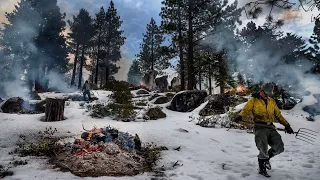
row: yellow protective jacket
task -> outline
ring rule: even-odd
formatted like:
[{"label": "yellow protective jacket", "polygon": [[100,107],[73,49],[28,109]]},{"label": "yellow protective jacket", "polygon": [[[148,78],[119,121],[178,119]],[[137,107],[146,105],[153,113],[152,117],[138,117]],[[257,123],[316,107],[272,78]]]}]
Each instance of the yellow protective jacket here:
[{"label": "yellow protective jacket", "polygon": [[258,123],[259,122],[268,122],[273,123],[277,119],[279,123],[280,123],[285,126],[289,124],[282,115],[274,99],[270,98],[267,101],[267,105],[265,102],[263,98],[258,94],[253,94],[253,95],[249,100],[243,109],[240,113],[240,116],[244,117],[248,117],[251,113],[253,116],[253,121]]}]

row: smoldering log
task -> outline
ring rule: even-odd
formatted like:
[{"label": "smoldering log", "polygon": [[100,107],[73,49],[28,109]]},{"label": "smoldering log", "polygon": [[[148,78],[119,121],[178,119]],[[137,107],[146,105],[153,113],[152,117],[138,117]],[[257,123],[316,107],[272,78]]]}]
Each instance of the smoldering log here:
[{"label": "smoldering log", "polygon": [[47,98],[46,101],[45,116],[44,121],[47,122],[51,122],[65,120],[64,115],[65,100],[61,99],[59,99]]}]

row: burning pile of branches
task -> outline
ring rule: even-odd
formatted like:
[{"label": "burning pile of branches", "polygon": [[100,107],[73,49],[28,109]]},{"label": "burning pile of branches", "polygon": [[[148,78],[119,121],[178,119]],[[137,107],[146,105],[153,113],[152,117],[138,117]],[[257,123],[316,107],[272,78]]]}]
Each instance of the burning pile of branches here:
[{"label": "burning pile of branches", "polygon": [[143,89],[144,89],[150,92],[151,91],[149,87],[143,82],[141,80],[140,84],[140,88]]},{"label": "burning pile of branches", "polygon": [[237,84],[235,88],[226,88],[225,90],[225,94],[236,94],[242,96],[246,96],[248,89],[243,86],[244,85],[240,83],[238,84]]},{"label": "burning pile of branches", "polygon": [[65,150],[72,154],[84,155],[97,151],[103,151],[105,148],[105,143],[109,143],[112,142],[119,146],[121,148],[127,150],[134,150],[136,146],[135,143],[134,137],[127,133],[120,132],[116,129],[109,126],[108,127],[100,128],[94,128],[90,130],[84,130],[87,132],[82,133],[81,137],[80,139],[76,139],[73,143],[69,143],[71,142],[65,144]]},{"label": "burning pile of branches", "polygon": [[65,169],[78,176],[83,177],[114,176],[133,176],[142,172],[151,171],[159,156],[159,149],[141,146],[141,142],[138,135],[133,136],[128,133],[121,132],[109,126],[102,128],[94,128],[90,130],[85,130],[80,139],[76,139],[72,142],[66,142],[60,141],[59,143],[62,148],[62,152],[55,157],[54,164],[63,169]]}]

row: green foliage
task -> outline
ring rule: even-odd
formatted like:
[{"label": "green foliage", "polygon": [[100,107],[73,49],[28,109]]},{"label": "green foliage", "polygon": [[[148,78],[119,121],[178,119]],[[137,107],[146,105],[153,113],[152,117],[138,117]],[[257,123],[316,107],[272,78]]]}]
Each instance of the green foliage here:
[{"label": "green foliage", "polygon": [[92,105],[88,105],[87,108],[88,111],[91,111],[90,115],[93,117],[101,118],[106,117],[111,115],[111,111],[109,107],[104,105],[105,104],[96,104]]},{"label": "green foliage", "polygon": [[111,80],[109,83],[108,89],[113,91],[113,94],[111,95],[112,101],[113,102],[106,105],[102,104],[97,104],[92,106],[88,106],[87,109],[91,112],[91,116],[101,118],[108,116],[111,116],[118,120],[134,120],[136,113],[134,110],[134,106],[132,103],[132,96],[131,92],[129,88],[130,84],[127,82],[123,81]]},{"label": "green foliage", "polygon": [[161,107],[158,106],[153,108],[148,109],[147,113],[146,113],[148,120],[154,120],[161,119],[166,117],[166,114],[162,111]]},{"label": "green foliage", "polygon": [[125,120],[129,119],[130,121],[134,120],[135,116],[136,116],[136,112],[134,110],[134,105],[133,107],[132,103],[122,104],[112,103],[107,105],[108,109],[110,109],[111,112],[113,116],[115,116],[116,119]]},{"label": "green foliage", "polygon": [[19,140],[17,144],[17,148],[15,148],[14,153],[16,153],[23,157],[26,156],[44,156],[53,157],[61,151],[61,148],[57,143],[60,139],[54,136],[57,132],[57,129],[52,129],[54,128],[50,127],[48,128],[47,128],[43,131],[39,131],[39,133],[34,135],[30,137],[29,136],[21,135],[19,136]]},{"label": "green foliage", "polygon": [[147,102],[143,101],[139,101],[134,104],[137,106],[147,106],[149,104]]},{"label": "green foliage", "polygon": [[140,85],[140,82],[142,78],[142,75],[143,77],[139,64],[140,63],[136,60],[135,59],[130,67],[129,71],[127,75],[127,81],[132,84],[136,85]]},{"label": "green foliage", "polygon": [[163,58],[162,53],[163,49],[161,45],[164,41],[164,39],[163,35],[160,31],[160,29],[153,18],[151,18],[151,20],[146,29],[146,33],[144,35],[143,42],[140,46],[140,54],[136,55],[138,59],[137,60],[141,69],[141,72],[145,72],[147,73],[155,71],[160,72],[163,70],[168,68],[170,64],[168,60],[169,59]]},{"label": "green foliage", "polygon": [[160,155],[161,149],[158,147],[153,143],[146,143],[141,149],[141,151],[136,153],[143,155],[142,156],[146,159],[144,159],[144,167],[145,165],[148,169],[153,170],[153,169],[158,161],[160,157]]},{"label": "green foliage", "polygon": [[127,83],[119,82],[121,83],[117,83],[113,88],[113,92],[112,97],[113,98],[115,103],[124,104],[132,104],[132,96],[131,92]]}]

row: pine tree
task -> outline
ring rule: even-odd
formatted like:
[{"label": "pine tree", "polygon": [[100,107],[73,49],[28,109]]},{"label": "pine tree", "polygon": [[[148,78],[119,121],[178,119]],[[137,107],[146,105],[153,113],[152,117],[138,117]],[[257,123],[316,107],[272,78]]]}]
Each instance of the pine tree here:
[{"label": "pine tree", "polygon": [[309,40],[309,42],[310,46],[306,49],[303,51],[306,55],[311,61],[313,63],[313,67],[311,71],[314,73],[319,74],[320,72],[320,49],[319,45],[320,41],[320,21],[318,18],[315,22],[315,27],[314,25],[313,33]]},{"label": "pine tree", "polygon": [[130,67],[129,71],[127,75],[127,81],[132,84],[137,85],[139,85],[140,81],[142,77],[142,74],[139,66],[139,62],[136,60],[135,59]]},{"label": "pine tree", "polygon": [[68,23],[70,27],[70,33],[68,33],[69,38],[71,41],[72,42],[68,42],[69,49],[69,53],[74,54],[73,68],[71,78],[71,86],[73,86],[75,85],[76,69],[77,71],[78,59],[79,55],[80,41],[80,20],[78,17],[73,16],[73,21],[69,20],[68,19]]},{"label": "pine tree", "polygon": [[2,43],[8,54],[14,54],[15,56],[12,69],[15,69],[17,65],[25,66],[20,69],[21,74],[27,69],[27,76],[31,88],[33,83],[35,84],[35,89],[38,90],[45,88],[49,85],[49,79],[45,76],[52,70],[62,73],[67,71],[67,49],[64,36],[62,34],[65,28],[65,20],[64,22],[65,14],[60,13],[60,9],[57,5],[57,0],[53,0],[49,2],[44,0],[23,0],[18,3],[13,12],[9,13],[5,13],[9,23],[5,24],[2,33]]},{"label": "pine tree", "polygon": [[102,59],[100,54],[102,45],[104,32],[105,22],[106,15],[105,11],[103,7],[101,7],[100,11],[97,15],[96,13],[96,18],[94,24],[96,30],[96,32],[97,30],[95,39],[96,43],[95,43],[97,48],[96,53],[95,72],[95,74],[94,81],[96,85],[98,83],[99,65],[100,61],[98,60]]},{"label": "pine tree", "polygon": [[162,48],[161,44],[162,44],[164,40],[163,36],[160,31],[160,29],[153,18],[151,18],[151,20],[146,29],[147,29],[145,34],[143,34],[144,38],[143,37],[143,42],[140,46],[140,53],[137,55],[139,63],[141,67],[141,71],[144,73],[152,73],[155,71],[160,72],[165,69],[169,67],[169,63],[166,59],[162,58],[161,51],[162,53]]},{"label": "pine tree", "polygon": [[121,48],[124,44],[126,38],[123,36],[124,31],[120,29],[122,25],[123,22],[117,12],[117,10],[114,5],[113,1],[111,1],[108,9],[106,13],[104,32],[105,30],[105,36],[103,39],[103,46],[104,51],[102,52],[101,53],[101,57],[104,61],[105,71],[105,87],[106,85],[107,87],[108,83],[109,76],[114,74],[118,72],[119,67],[116,66],[116,62],[118,62],[121,58]]},{"label": "pine tree", "polygon": [[94,32],[93,20],[90,15],[88,11],[82,8],[77,16],[73,16],[73,21],[69,21],[71,33],[69,33],[69,37],[72,39],[72,43],[76,45],[75,56],[73,72],[72,76],[71,85],[74,85],[74,81],[75,79],[79,53],[81,52],[79,72],[78,81],[78,89],[80,89],[82,84],[82,76],[83,68],[85,65],[85,56],[89,54],[88,49],[89,46],[91,46],[91,41],[94,35],[95,31]]},{"label": "pine tree", "polygon": [[[197,56],[202,53],[197,52],[204,49],[203,46],[205,43],[204,39],[207,37],[209,39],[215,39],[209,37],[218,32],[220,27],[228,28],[231,33],[236,29],[236,23],[240,23],[239,17],[240,18],[242,9],[237,8],[237,1],[229,5],[228,1],[223,1],[203,0],[199,1],[185,0],[164,0],[163,2],[164,6],[161,11],[161,15],[163,18],[162,26],[165,31],[171,34],[175,44],[178,43],[178,46],[173,45],[173,47],[180,47],[175,51],[180,53],[180,59],[183,59],[183,53],[185,53],[187,69],[188,89],[192,89],[195,88],[196,81],[195,77],[197,74],[201,76],[197,70],[197,60],[202,58]],[[180,69],[180,74],[183,74],[184,67],[182,65]],[[205,31],[208,35],[202,35]],[[178,34],[182,32],[180,37]],[[183,45],[179,44],[183,41]]]},{"label": "pine tree", "polygon": [[161,3],[165,6],[161,8],[161,12],[160,14],[162,18],[161,27],[162,30],[172,36],[172,43],[175,50],[173,51],[174,53],[179,55],[179,66],[180,82],[181,82],[180,86],[180,90],[184,90],[185,88],[185,71],[184,50],[185,45],[184,41],[186,34],[186,28],[187,24],[184,17],[185,17],[183,10],[184,2],[183,0],[165,0]]}]

